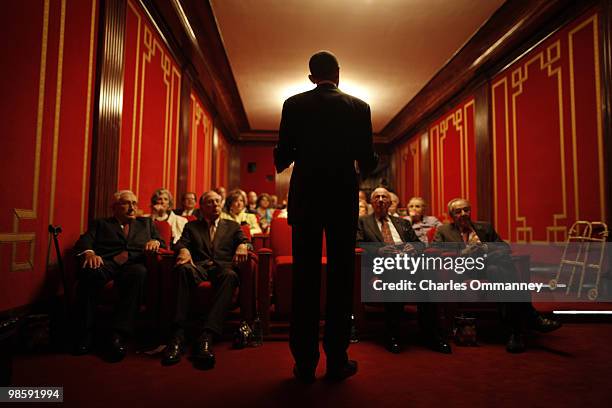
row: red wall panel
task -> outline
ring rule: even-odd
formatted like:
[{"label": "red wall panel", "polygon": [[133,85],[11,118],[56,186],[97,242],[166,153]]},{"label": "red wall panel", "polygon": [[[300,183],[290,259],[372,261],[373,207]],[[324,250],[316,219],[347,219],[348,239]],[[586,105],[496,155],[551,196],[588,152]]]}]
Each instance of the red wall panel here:
[{"label": "red wall panel", "polygon": [[237,186],[228,186],[229,176],[228,172],[229,170],[229,162],[230,148],[229,144],[226,140],[225,137],[219,129],[215,129],[215,134],[214,139],[216,144],[215,163],[216,170],[215,175],[215,184],[213,188],[219,187],[232,188]]},{"label": "red wall panel", "polygon": [[[275,176],[275,169],[273,159],[273,147],[256,147],[246,146],[240,148],[240,187],[246,191],[254,191],[259,194],[262,193],[275,194],[276,189]],[[248,164],[251,162],[256,164],[256,171],[252,173],[248,173]]]},{"label": "red wall panel", "polygon": [[575,220],[605,220],[605,203],[602,131],[597,22],[598,14],[590,14],[564,27],[493,79],[491,87],[493,133],[492,137],[494,194],[493,193],[494,221],[503,238],[518,242],[556,242],[565,240],[568,229]]},{"label": "red wall panel", "polygon": [[[94,78],[95,72],[96,27],[98,7],[97,1],[32,1],[27,8],[17,2],[4,4],[0,27],[2,53],[12,57],[3,61],[4,74],[0,80],[1,88],[6,96],[0,103],[3,119],[0,124],[5,154],[0,164],[0,170],[5,176],[0,179],[0,190],[8,193],[0,206],[0,312],[36,301],[39,297],[54,294],[59,287],[54,252],[48,253],[48,223],[62,225],[61,243],[64,249],[71,247],[86,226]],[[47,268],[47,256],[51,264]]]},{"label": "red wall panel", "polygon": [[214,130],[212,120],[209,113],[205,110],[198,96],[192,92],[190,99],[190,134],[188,150],[188,163],[187,186],[188,191],[196,192],[198,196],[212,188],[212,168],[213,136]]},{"label": "red wall panel", "polygon": [[477,220],[476,179],[476,158],[474,125],[475,121],[475,99],[471,97],[451,109],[434,122],[429,128],[429,142],[431,185],[431,196],[430,213],[438,217],[446,218],[448,201],[460,197],[467,198],[472,203],[472,217]]},{"label": "red wall panel", "polygon": [[397,185],[391,187],[394,187],[400,199],[400,204],[405,207],[409,199],[413,197],[422,195],[421,184],[421,167],[423,161],[421,155],[421,137],[419,135],[411,138],[400,147],[396,153],[396,175]]},{"label": "red wall panel", "polygon": [[118,185],[120,189],[131,189],[138,195],[143,212],[148,212],[148,201],[154,190],[163,186],[175,194],[177,178],[181,72],[165,45],[140,7],[132,1],[128,1],[126,20],[124,90],[122,125],[120,143]]}]

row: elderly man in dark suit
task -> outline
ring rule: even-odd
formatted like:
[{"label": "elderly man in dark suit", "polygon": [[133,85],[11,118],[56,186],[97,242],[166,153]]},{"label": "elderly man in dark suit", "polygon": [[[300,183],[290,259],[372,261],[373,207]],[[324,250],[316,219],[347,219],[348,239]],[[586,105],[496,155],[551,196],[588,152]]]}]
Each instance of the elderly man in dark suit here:
[{"label": "elderly man in dark suit", "polygon": [[[471,203],[465,198],[455,198],[448,203],[448,212],[452,219],[452,223],[439,226],[436,231],[434,242],[439,243],[459,243],[458,251],[463,255],[469,255],[477,253],[484,253],[488,254],[487,278],[498,282],[512,282],[519,278],[510,255],[511,250],[508,244],[501,239],[491,224],[471,220]],[[520,353],[526,350],[522,334],[524,324],[539,332],[548,332],[558,329],[561,325],[559,321],[544,317],[535,310],[531,303],[530,297],[523,294],[524,302],[499,302],[500,315],[504,324],[510,332],[510,336],[506,346],[507,351],[511,353]]]},{"label": "elderly man in dark suit", "polygon": [[[355,166],[355,160],[363,177],[372,171],[377,163],[377,157],[373,151],[370,109],[366,103],[339,90],[339,66],[336,57],[328,51],[322,51],[313,55],[309,60],[310,80],[317,85],[315,89],[291,97],[284,102],[279,132],[279,141],[274,152],[275,165],[278,173],[294,163],[290,184],[288,204],[288,222],[292,226],[293,280],[290,345],[295,361],[294,374],[298,380],[309,383],[315,380],[314,374],[319,358],[318,332],[319,328],[319,301],[321,270],[322,236],[325,230],[327,241],[327,301],[324,349],[327,355],[327,379],[341,380],[356,373],[358,364],[348,358],[355,241],[358,207],[357,195],[359,181]],[[321,200],[332,199],[338,211],[318,211]]]},{"label": "elderly man in dark suit", "polygon": [[[392,203],[392,197],[387,189],[380,187],[374,190],[371,195],[371,203],[374,210],[372,214],[360,217],[358,223],[357,242],[376,242],[388,244],[414,243],[417,249],[424,246],[413,230],[409,221],[398,217],[390,216],[389,209]],[[433,303],[420,303],[418,307],[419,319],[426,335],[428,345],[435,351],[443,353],[451,353],[451,348],[442,335],[441,330],[438,326],[437,305]],[[400,320],[403,309],[403,302],[385,302],[385,314],[386,332],[385,347],[392,353],[400,353],[401,349],[400,336]]]},{"label": "elderly man in dark suit", "polygon": [[199,369],[209,369],[214,367],[215,357],[212,348],[213,335],[221,335],[224,317],[231,304],[233,291],[240,284],[234,265],[247,261],[250,244],[238,223],[220,218],[222,197],[214,191],[209,191],[200,198],[201,219],[190,222],[185,226],[182,236],[174,247],[177,254],[176,271],[179,277],[176,310],[174,321],[175,329],[173,336],[166,349],[162,361],[162,365],[172,365],[180,362],[185,335],[184,330],[189,311],[191,289],[201,282],[211,280],[215,289],[215,294],[206,318],[198,328],[200,333],[193,347],[192,359],[195,367]]},{"label": "elderly man in dark suit", "polygon": [[92,341],[92,334],[97,294],[109,280],[114,280],[119,292],[119,302],[116,306],[113,323],[109,357],[111,361],[120,361],[126,356],[125,337],[133,333],[133,324],[143,293],[147,271],[145,265],[145,252],[156,253],[160,247],[165,246],[150,218],[136,217],[137,197],[129,189],[114,193],[112,205],[113,216],[109,218],[95,219],[86,231],[75,244],[75,250],[82,259],[82,269],[79,275],[79,283],[77,287],[77,314],[78,336],[73,353],[79,355],[90,352]]}]

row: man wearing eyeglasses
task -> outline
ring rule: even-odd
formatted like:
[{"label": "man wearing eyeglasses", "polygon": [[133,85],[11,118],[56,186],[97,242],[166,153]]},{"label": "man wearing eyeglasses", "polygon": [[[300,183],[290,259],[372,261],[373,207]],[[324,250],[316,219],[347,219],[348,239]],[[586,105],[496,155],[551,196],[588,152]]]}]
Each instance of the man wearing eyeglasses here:
[{"label": "man wearing eyeglasses", "polygon": [[[511,251],[509,245],[501,239],[491,224],[471,220],[471,203],[465,198],[456,198],[448,202],[448,212],[453,222],[438,227],[435,235],[434,242],[441,243],[459,243],[458,249],[461,256],[468,256],[480,253],[488,255],[489,261],[495,258],[495,262],[488,262],[486,273],[488,279],[496,281],[516,281],[519,277],[510,256]],[[525,325],[539,332],[550,332],[557,329],[561,326],[559,321],[543,317],[535,309],[532,305],[530,299],[526,297],[524,302],[502,302],[498,303],[501,318],[504,325],[510,332],[510,336],[506,346],[507,351],[511,353],[520,353],[526,350],[522,334]]]}]

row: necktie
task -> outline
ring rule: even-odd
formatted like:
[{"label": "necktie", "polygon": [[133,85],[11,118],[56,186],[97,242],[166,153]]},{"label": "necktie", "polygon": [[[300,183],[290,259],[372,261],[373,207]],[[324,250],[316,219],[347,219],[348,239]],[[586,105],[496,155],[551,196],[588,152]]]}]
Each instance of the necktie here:
[{"label": "necktie", "polygon": [[380,219],[381,225],[381,231],[383,238],[384,243],[390,244],[394,244],[394,242],[388,222],[388,219],[385,217]]},{"label": "necktie", "polygon": [[[126,262],[128,261],[129,255],[128,251],[124,250],[113,258],[113,259],[118,265],[122,265]],[[123,232],[126,238],[128,237],[130,228],[130,225],[131,224],[127,223],[123,225]]]},{"label": "necktie", "polygon": [[209,228],[210,241],[213,242],[216,230],[216,226],[214,222],[212,222]]}]

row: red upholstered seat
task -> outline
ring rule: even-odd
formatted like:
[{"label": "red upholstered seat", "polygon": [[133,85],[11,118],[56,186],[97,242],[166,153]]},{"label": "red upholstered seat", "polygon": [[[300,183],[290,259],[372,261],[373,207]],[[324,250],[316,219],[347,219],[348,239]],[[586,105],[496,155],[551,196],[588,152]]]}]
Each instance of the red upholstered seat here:
[{"label": "red upholstered seat", "polygon": [[[279,317],[286,317],[290,314],[291,308],[292,272],[293,259],[292,256],[292,239],[291,226],[289,226],[286,218],[276,218],[272,220],[270,231],[270,247],[271,251],[270,280],[274,296],[275,314]],[[323,241],[322,271],[321,300],[320,306],[323,313],[325,306],[325,291],[326,281],[325,274],[327,262],[326,253],[325,235]]]}]

